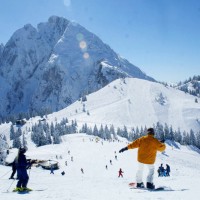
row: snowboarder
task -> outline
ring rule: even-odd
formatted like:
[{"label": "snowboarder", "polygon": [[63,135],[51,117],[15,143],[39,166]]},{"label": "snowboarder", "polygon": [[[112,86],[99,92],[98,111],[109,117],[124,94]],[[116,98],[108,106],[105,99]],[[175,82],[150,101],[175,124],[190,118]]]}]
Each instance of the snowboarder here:
[{"label": "snowboarder", "polygon": [[138,148],[138,158],[137,156],[138,164],[138,170],[136,176],[137,187],[140,188],[144,188],[144,185],[142,181],[142,178],[144,166],[145,165],[148,167],[149,171],[147,178],[147,182],[146,187],[149,189],[154,189],[155,187],[154,183],[153,185],[154,166],[157,151],[161,151],[160,152],[164,151],[166,147],[164,143],[162,143],[154,137],[154,135],[155,133],[153,128],[148,128],[147,131],[147,135],[145,136],[143,136],[134,141],[126,147],[121,149],[119,152],[120,153],[130,149]]},{"label": "snowboarder", "polygon": [[166,176],[170,176],[170,167],[167,163],[166,165],[166,170],[165,168],[166,174]]},{"label": "snowboarder", "polygon": [[124,173],[121,168],[120,168],[118,177],[122,177],[123,179],[123,173]]},{"label": "snowboarder", "polygon": [[65,175],[65,172],[63,171],[62,170],[61,175]]},{"label": "snowboarder", "polygon": [[17,176],[19,180],[18,181],[16,187],[13,191],[19,191],[17,192],[26,191],[31,191],[31,189],[29,188],[27,188],[27,184],[29,179],[29,177],[27,173],[27,168],[29,168],[33,162],[31,160],[28,162],[27,163],[26,156],[24,155],[26,151],[26,149],[21,147],[20,146],[17,157],[15,159],[15,163],[17,171]]}]

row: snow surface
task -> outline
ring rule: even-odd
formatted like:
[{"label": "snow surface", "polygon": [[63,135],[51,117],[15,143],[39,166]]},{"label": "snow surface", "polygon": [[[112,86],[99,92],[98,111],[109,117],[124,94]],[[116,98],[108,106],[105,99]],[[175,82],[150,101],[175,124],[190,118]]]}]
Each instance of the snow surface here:
[{"label": "snow surface", "polygon": [[[11,192],[16,185],[16,181],[12,184],[12,180],[8,179],[11,173],[11,167],[5,166],[0,166],[0,191],[2,200],[18,200],[29,199],[34,200],[39,199],[43,200],[47,199],[58,200],[117,200],[150,199],[185,200],[190,199],[195,200],[199,199],[200,171],[200,157],[198,152],[193,149],[177,144],[168,144],[164,154],[158,153],[157,160],[155,164],[155,169],[157,169],[161,163],[171,165],[171,177],[157,177],[157,172],[155,171],[155,175],[154,182],[156,186],[167,186],[175,191],[167,191],[153,192],[129,189],[128,183],[135,181],[135,176],[137,168],[137,150],[131,150],[127,151],[122,154],[118,154],[119,149],[127,145],[127,141],[123,139],[119,142],[102,141],[96,142],[96,137],[83,134],[73,134],[62,137],[62,143],[58,145],[48,145],[37,148],[29,144],[29,149],[26,154],[27,158],[38,159],[49,159],[58,161],[60,165],[60,169],[53,172],[56,174],[50,174],[50,171],[34,167],[28,172],[30,177],[28,186],[34,190],[41,189],[45,191],[34,191],[27,194],[19,194]],[[121,167],[124,172],[124,178],[118,178],[118,172]],[[14,148],[9,155],[13,158],[17,153]],[[66,174],[64,176],[60,175],[63,170]],[[84,171],[84,174],[81,173],[81,167]],[[145,183],[146,172],[145,170],[144,179]],[[67,160],[68,166],[64,165]],[[74,161],[70,161],[72,156]],[[104,168],[107,164],[108,169]],[[114,158],[117,154],[117,160]],[[109,163],[112,159],[112,165]],[[9,187],[9,192],[6,191]],[[55,158],[57,154],[58,159]]]},{"label": "snow surface", "polygon": [[[93,127],[95,123],[97,126],[104,125],[109,125],[113,124],[116,129],[118,127],[123,128],[124,124],[128,128],[146,126],[152,126],[158,122],[163,124],[167,123],[169,127],[171,124],[174,130],[186,131],[189,132],[191,128],[195,131],[200,131],[200,125],[198,121],[200,119],[200,104],[195,102],[195,97],[170,87],[166,87],[161,84],[140,79],[134,78],[126,78],[125,80],[119,79],[115,80],[100,90],[87,96],[87,101],[83,102],[77,101],[73,104],[58,112],[48,115],[47,121],[51,122],[56,120],[61,121],[63,117],[67,117],[69,119],[76,119],[78,124],[85,123]],[[86,112],[83,112],[83,105],[85,108]],[[160,96],[162,93],[162,99]]]}]

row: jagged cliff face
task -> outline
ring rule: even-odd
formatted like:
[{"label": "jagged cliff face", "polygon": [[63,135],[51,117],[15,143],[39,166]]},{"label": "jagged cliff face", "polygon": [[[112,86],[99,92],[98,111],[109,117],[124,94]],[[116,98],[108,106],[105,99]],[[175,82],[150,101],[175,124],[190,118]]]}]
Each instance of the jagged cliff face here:
[{"label": "jagged cliff face", "polygon": [[0,78],[1,88],[0,99],[3,106],[0,107],[0,112],[4,116],[21,112],[48,110],[54,111],[62,109],[75,101],[81,96],[95,91],[103,87],[113,80],[122,77],[135,77],[150,80],[154,80],[145,75],[141,70],[130,63],[126,60],[119,57],[109,46],[105,44],[96,36],[78,24],[73,23],[63,18],[54,16],[49,18],[48,22],[39,24],[37,29],[33,27],[29,24],[16,31],[5,46],[0,45]]}]

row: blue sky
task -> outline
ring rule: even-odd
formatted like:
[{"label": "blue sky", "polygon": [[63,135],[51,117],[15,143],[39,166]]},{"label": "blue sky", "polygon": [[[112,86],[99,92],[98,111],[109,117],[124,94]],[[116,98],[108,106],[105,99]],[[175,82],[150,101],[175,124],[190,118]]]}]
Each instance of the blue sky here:
[{"label": "blue sky", "polygon": [[14,32],[18,29],[29,23],[36,27],[38,23],[47,21],[50,16],[55,15],[63,17],[77,22],[98,36],[114,50],[123,57],[127,59],[147,74],[160,81],[173,82],[183,81],[194,75],[200,75],[200,0],[0,0],[0,43],[6,43]]}]

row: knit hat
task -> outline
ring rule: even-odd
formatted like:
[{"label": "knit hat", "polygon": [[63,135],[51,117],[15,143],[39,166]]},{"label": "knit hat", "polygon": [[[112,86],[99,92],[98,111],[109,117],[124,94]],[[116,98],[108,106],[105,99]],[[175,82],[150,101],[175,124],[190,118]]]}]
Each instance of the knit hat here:
[{"label": "knit hat", "polygon": [[19,149],[19,153],[25,153],[27,149],[23,147],[20,147]]},{"label": "knit hat", "polygon": [[148,128],[147,130],[147,134],[149,134],[154,135],[155,133],[153,128]]}]

